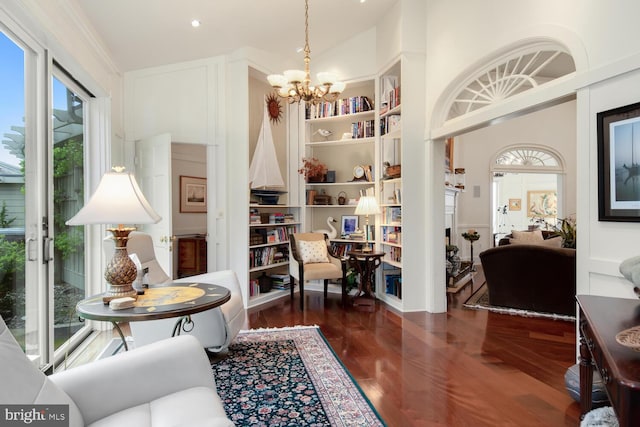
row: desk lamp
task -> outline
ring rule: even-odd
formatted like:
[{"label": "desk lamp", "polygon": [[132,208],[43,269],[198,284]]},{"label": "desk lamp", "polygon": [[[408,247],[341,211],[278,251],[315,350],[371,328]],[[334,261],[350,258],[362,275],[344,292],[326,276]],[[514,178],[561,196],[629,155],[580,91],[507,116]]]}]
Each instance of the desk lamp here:
[{"label": "desk lamp", "polygon": [[380,213],[380,209],[374,196],[361,196],[359,200],[358,204],[355,210],[355,215],[365,215],[366,233],[366,237],[367,243],[363,249],[363,252],[371,252],[372,248],[369,242],[370,237],[369,232],[369,215],[375,215]]},{"label": "desk lamp", "polygon": [[129,234],[136,227],[126,227],[122,224],[148,224],[160,222],[161,218],[153,209],[143,195],[133,175],[124,171],[124,167],[114,167],[113,171],[104,174],[95,192],[85,206],[73,217],[65,223],[68,225],[109,224],[117,224],[117,227],[106,228],[113,234],[115,242],[115,253],[106,268],[104,276],[109,286],[103,297],[103,301],[106,305],[113,299],[125,297],[131,297],[136,298],[136,290],[131,286],[137,275],[137,270],[135,265],[128,255],[126,246]]}]

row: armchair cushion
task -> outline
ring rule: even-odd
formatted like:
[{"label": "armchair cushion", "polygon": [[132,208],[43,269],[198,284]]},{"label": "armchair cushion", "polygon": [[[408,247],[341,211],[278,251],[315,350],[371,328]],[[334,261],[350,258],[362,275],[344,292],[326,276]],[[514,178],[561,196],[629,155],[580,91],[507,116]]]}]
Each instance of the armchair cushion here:
[{"label": "armchair cushion", "polygon": [[541,230],[525,231],[512,230],[512,236],[511,242],[517,240],[523,242],[528,242],[543,241],[544,239],[543,235]]},{"label": "armchair cushion", "polygon": [[327,245],[324,240],[298,240],[298,247],[303,264],[316,263],[330,263],[328,256]]}]

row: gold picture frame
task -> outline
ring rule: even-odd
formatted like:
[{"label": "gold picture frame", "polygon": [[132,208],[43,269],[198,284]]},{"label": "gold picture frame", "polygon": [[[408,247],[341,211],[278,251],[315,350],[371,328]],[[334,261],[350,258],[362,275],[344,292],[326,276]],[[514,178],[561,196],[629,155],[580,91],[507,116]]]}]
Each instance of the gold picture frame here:
[{"label": "gold picture frame", "polygon": [[514,199],[509,199],[508,208],[511,211],[520,211],[521,209],[521,199],[519,198],[512,198]]},{"label": "gold picture frame", "polygon": [[454,137],[450,137],[446,139],[445,144],[445,170],[449,170],[452,174],[454,171],[453,159],[454,151]]},{"label": "gold picture frame", "polygon": [[207,185],[206,178],[202,178],[189,176],[180,176],[180,213],[207,213]]},{"label": "gold picture frame", "polygon": [[554,190],[534,190],[527,192],[527,216],[530,217],[544,218],[557,217],[557,192]]}]

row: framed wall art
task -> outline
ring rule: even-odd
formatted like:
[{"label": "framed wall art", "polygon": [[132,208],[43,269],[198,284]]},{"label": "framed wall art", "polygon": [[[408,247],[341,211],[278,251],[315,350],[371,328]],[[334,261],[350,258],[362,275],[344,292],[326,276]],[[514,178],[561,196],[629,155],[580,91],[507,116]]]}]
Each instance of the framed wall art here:
[{"label": "framed wall art", "polygon": [[452,174],[454,172],[453,163],[453,155],[454,139],[455,138],[451,137],[446,139],[445,144],[445,170],[449,170]]},{"label": "framed wall art", "polygon": [[598,113],[597,118],[598,166],[598,197],[599,221],[613,221],[636,222],[640,221],[640,102]]},{"label": "framed wall art", "polygon": [[341,236],[348,236],[354,232],[355,232],[358,227],[358,221],[359,217],[356,215],[343,215],[341,221]]},{"label": "framed wall art", "polygon": [[193,177],[189,176],[180,176],[180,213],[207,213],[207,187],[206,178]]},{"label": "framed wall art", "polygon": [[518,199],[514,198],[513,199],[509,199],[508,209],[511,211],[520,211],[521,209],[521,199],[517,198]]},{"label": "framed wall art", "polygon": [[554,190],[535,190],[527,192],[527,216],[529,217],[548,218],[557,216],[557,192]]}]

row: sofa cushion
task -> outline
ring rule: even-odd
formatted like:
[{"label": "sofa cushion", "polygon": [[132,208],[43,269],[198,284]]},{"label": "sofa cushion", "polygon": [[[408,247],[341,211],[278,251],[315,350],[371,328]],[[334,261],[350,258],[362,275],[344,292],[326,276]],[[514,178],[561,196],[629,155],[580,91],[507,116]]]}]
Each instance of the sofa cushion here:
[{"label": "sofa cushion", "polygon": [[[212,389],[205,387],[195,387],[165,396],[148,403],[141,404],[124,410],[92,423],[89,427],[126,426],[143,427],[147,426],[162,427],[212,427],[216,426],[227,427],[234,425],[226,416],[220,398]],[[179,412],[176,408],[180,408]]]},{"label": "sofa cushion", "polygon": [[525,231],[512,230],[512,235],[511,242],[513,243],[514,240],[525,241],[529,242],[542,241],[544,240],[544,238],[541,230]]},{"label": "sofa cushion", "polygon": [[543,246],[547,247],[560,248],[562,247],[563,240],[561,236],[558,236],[547,239],[540,240],[512,239],[511,238],[510,243],[514,245],[523,245],[521,244]]},{"label": "sofa cushion", "polygon": [[315,240],[311,241],[303,240],[298,240],[298,247],[303,264],[314,263],[329,263],[327,247],[325,240]]}]

